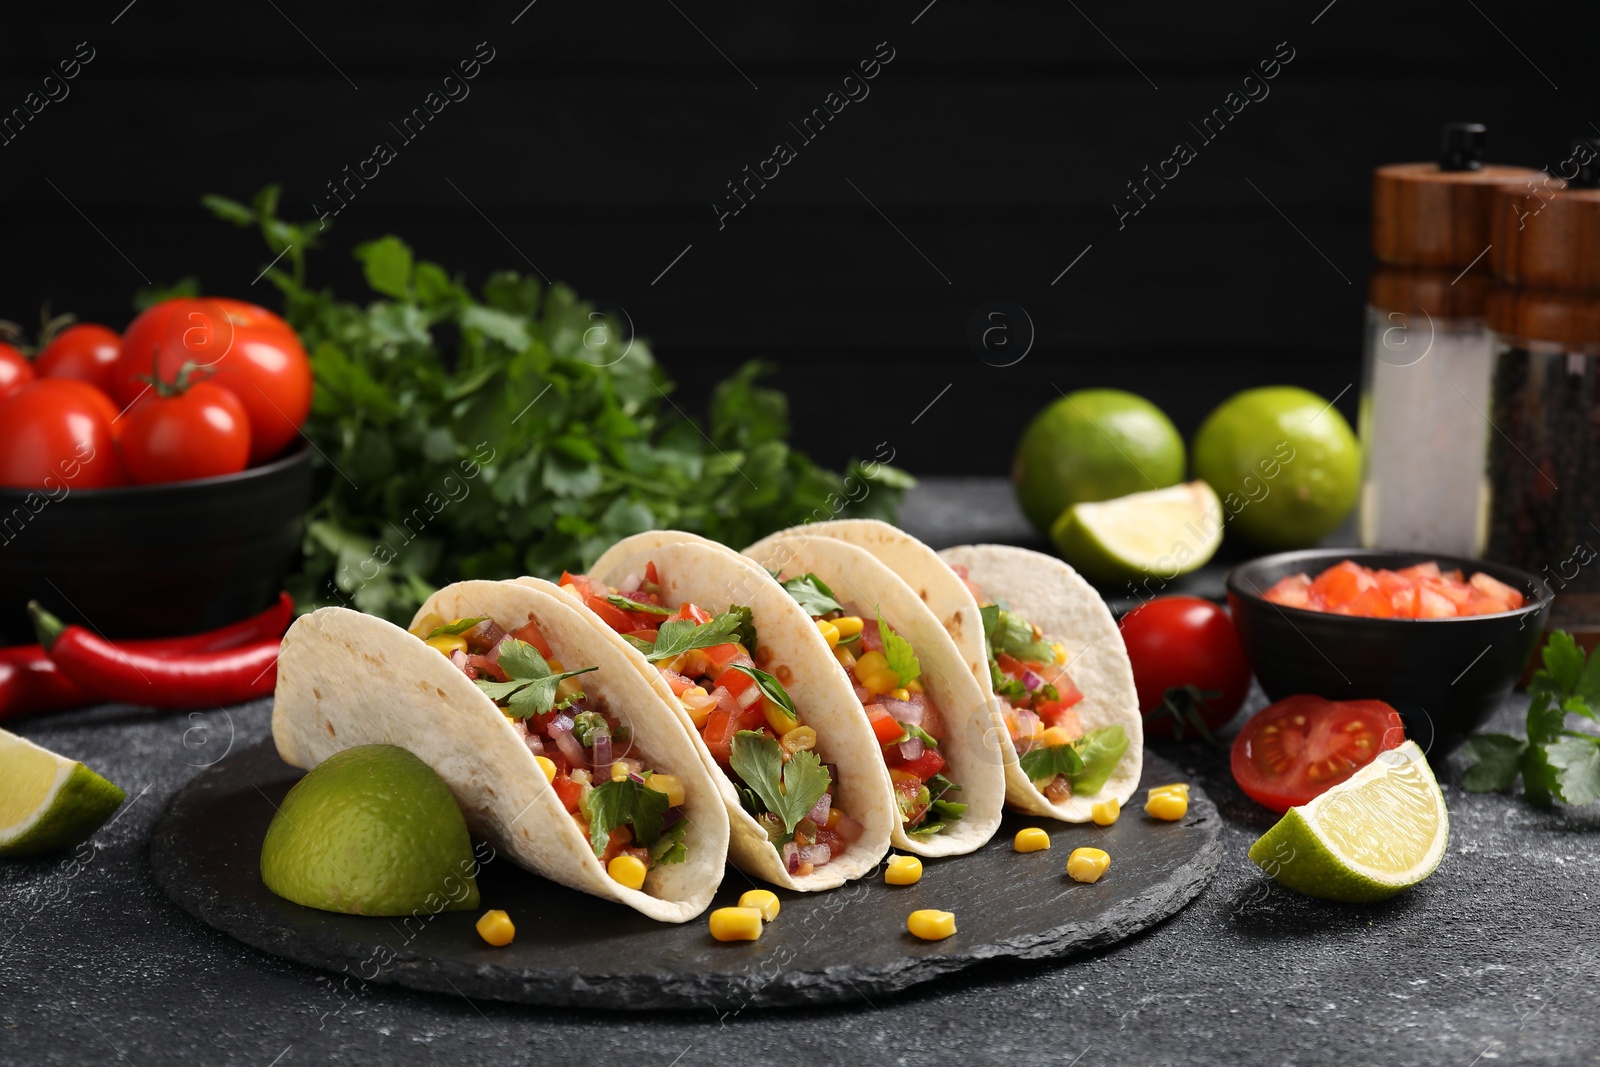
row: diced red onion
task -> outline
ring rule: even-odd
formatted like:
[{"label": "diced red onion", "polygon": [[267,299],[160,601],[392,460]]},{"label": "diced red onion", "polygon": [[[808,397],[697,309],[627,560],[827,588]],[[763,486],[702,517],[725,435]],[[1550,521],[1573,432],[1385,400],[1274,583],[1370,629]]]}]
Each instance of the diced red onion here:
[{"label": "diced red onion", "polygon": [[867,689],[859,685],[855,685],[854,690],[857,699],[864,705],[871,702],[871,695]]},{"label": "diced red onion", "polygon": [[863,824],[842,812],[834,830],[845,843],[852,843],[860,839],[864,832]]},{"label": "diced red onion", "polygon": [[1026,738],[1034,736],[1042,725],[1042,721],[1038,715],[1030,710],[1022,710],[1017,713],[1019,737]]},{"label": "diced red onion", "polygon": [[525,742],[530,751],[535,755],[545,755],[545,749],[543,741],[537,732],[529,730],[526,734],[525,738]]},{"label": "diced red onion", "polygon": [[613,760],[612,749],[612,739],[610,733],[596,730],[591,736],[594,775],[599,780],[606,781],[610,779]]},{"label": "diced red onion", "polygon": [[1042,687],[1045,683],[1043,678],[1038,674],[1031,670],[1025,670],[1021,679],[1025,687],[1030,691],[1036,690]]},{"label": "diced red onion", "polygon": [[663,814],[663,829],[669,828],[685,818],[685,814],[680,807],[674,806],[669,808]]},{"label": "diced red onion", "polygon": [[630,771],[628,778],[635,783],[642,785],[646,784],[646,780],[640,774]]},{"label": "diced red onion", "polygon": [[924,705],[920,702],[908,700],[904,701],[882,696],[878,701],[892,717],[898,722],[921,726],[924,714]]},{"label": "diced red onion", "polygon": [[797,845],[792,841],[782,845],[781,857],[788,873],[794,874],[799,870],[800,862],[800,851]]},{"label": "diced red onion", "polygon": [[907,761],[913,761],[918,759],[924,754],[925,744],[921,739],[915,736],[911,736],[899,744],[900,756]]},{"label": "diced red onion", "polygon": [[883,651],[884,646],[882,637],[876,619],[865,619],[861,637],[861,644],[864,651]]},{"label": "diced red onion", "polygon": [[716,699],[718,708],[732,715],[736,715],[742,710],[728,689],[722,686],[716,686],[711,695]]},{"label": "diced red onion", "polygon": [[469,666],[466,651],[459,649],[454,649],[449,656],[450,662],[470,679],[476,679],[476,671]]},{"label": "diced red onion", "polygon": [[824,793],[808,814],[808,818],[820,826],[826,823],[831,806],[831,794]]},{"label": "diced red onion", "polygon": [[564,713],[551,722],[546,730],[557,747],[573,767],[583,768],[588,766],[588,760],[582,746],[573,734],[573,720]]},{"label": "diced red onion", "polygon": [[802,863],[808,863],[815,867],[819,867],[831,861],[832,857],[832,850],[827,844],[814,844],[799,849],[799,858]]}]

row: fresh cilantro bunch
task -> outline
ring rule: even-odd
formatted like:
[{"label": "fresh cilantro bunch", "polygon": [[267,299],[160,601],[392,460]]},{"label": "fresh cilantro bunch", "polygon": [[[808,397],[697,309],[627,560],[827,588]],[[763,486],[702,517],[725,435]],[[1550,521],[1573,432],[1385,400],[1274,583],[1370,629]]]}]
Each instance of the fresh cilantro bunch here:
[{"label": "fresh cilantro bunch", "polygon": [[1570,805],[1584,805],[1600,799],[1600,735],[1565,728],[1568,713],[1594,720],[1600,717],[1600,653],[1587,657],[1569,633],[1554,630],[1542,651],[1543,668],[1535,673],[1528,688],[1531,698],[1526,720],[1526,740],[1498,733],[1478,733],[1467,740],[1466,752],[1475,761],[1463,774],[1463,788],[1473,792],[1509,791],[1520,774],[1526,799],[1545,807],[1558,799]]},{"label": "fresh cilantro bunch", "polygon": [[302,607],[343,602],[403,624],[435,587],[454,580],[583,570],[620,537],[655,528],[681,528],[736,546],[815,517],[849,515],[893,518],[910,477],[887,465],[854,463],[844,475],[822,469],[787,445],[787,403],[782,394],[755,384],[767,367],[753,361],[712,391],[704,429],[681,415],[668,398],[673,388],[642,339],[628,339],[612,316],[602,316],[565,286],[507,272],[492,274],[477,292],[439,265],[416,259],[405,242],[391,235],[356,247],[374,297],[357,304],[307,284],[305,255],[319,244],[319,225],[278,219],[278,188],[271,185],[246,204],[211,195],[203,203],[226,222],[259,229],[274,260],[264,275],[283,295],[284,313],[310,352],[317,389],[305,433],[314,445],[317,496],[308,518],[302,568],[290,587]]}]

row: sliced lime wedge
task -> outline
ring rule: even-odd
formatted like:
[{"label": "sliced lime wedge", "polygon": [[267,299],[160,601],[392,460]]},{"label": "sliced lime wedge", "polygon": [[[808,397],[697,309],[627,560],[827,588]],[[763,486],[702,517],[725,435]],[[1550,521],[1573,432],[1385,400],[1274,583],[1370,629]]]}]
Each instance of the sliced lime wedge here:
[{"label": "sliced lime wedge", "polygon": [[86,839],[106,821],[126,797],[123,790],[80,763],[62,756],[0,729],[0,858],[25,856],[71,847]]},{"label": "sliced lime wedge", "polygon": [[1368,902],[1389,897],[1426,879],[1439,866],[1449,837],[1448,815],[1444,800],[1424,755],[1414,742],[1408,741],[1395,749],[1381,753],[1372,763],[1303,806],[1291,808],[1278,823],[1253,845],[1248,856],[1281,884],[1310,896],[1352,903]]},{"label": "sliced lime wedge", "polygon": [[1167,579],[1191,572],[1208,562],[1221,544],[1224,520],[1221,502],[1208,483],[1198,481],[1094,503],[1080,503],[1064,511],[1052,527],[1052,539],[1070,564],[1097,579],[1113,581],[1150,575]]}]

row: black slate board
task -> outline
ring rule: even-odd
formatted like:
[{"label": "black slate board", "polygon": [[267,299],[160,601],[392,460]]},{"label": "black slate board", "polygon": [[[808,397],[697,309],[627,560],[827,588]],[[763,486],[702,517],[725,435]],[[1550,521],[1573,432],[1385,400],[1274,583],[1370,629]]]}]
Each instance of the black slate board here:
[{"label": "black slate board", "polygon": [[[1074,826],[1009,814],[990,845],[972,855],[925,862],[924,879],[910,887],[886,886],[880,872],[829,893],[801,894],[778,890],[783,912],[756,943],[717,943],[707,933],[705,916],[682,924],[660,924],[617,905],[565,888],[496,858],[478,875],[483,909],[504,908],[518,926],[514,944],[498,949],[486,945],[472,929],[479,912],[446,913],[409,920],[346,916],[305,908],[271,894],[259,879],[258,852],[274,810],[302,772],[281,762],[269,739],[239,751],[201,773],[174,797],[151,837],[151,861],[156,880],[181,907],[210,925],[265,952],[336,972],[335,987],[355,998],[365,981],[532,1004],[638,1009],[694,1006],[721,1010],[844,1002],[907,988],[989,959],[1063,956],[1116,942],[1173,915],[1202,890],[1220,863],[1220,820],[1210,800],[1193,784],[1189,815],[1177,824],[1156,822],[1132,806],[1113,827]],[[959,933],[943,942],[923,942],[905,933],[905,917],[921,907],[955,911]],[[1103,848],[1113,857],[1110,872],[1094,885],[1077,884],[1063,874],[1070,849],[1085,845]],[[1010,845],[1017,828],[1040,825],[1051,834],[1051,850],[1018,855]],[[1174,766],[1147,752],[1142,787],[1184,779]],[[731,867],[712,907],[731,905],[755,883]]]}]

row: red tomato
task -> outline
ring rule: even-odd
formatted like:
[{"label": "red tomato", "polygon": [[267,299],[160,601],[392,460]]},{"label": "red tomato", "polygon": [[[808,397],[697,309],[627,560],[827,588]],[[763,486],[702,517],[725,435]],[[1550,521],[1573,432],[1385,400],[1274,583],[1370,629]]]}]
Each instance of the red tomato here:
[{"label": "red tomato", "polygon": [[611,605],[604,596],[590,595],[585,598],[585,605],[612,629],[620,633],[628,633],[640,628],[634,616]]},{"label": "red tomato", "polygon": [[937,748],[925,748],[922,755],[915,760],[901,761],[898,769],[916,776],[919,780],[924,782],[942,770],[946,763]]},{"label": "red tomato", "polygon": [[880,745],[891,743],[901,737],[905,732],[898,722],[894,719],[883,705],[874,703],[866,705],[865,710],[869,718],[869,722]]},{"label": "red tomato", "polygon": [[171,381],[186,362],[212,372],[208,380],[235,393],[247,412],[252,432],[250,463],[259,463],[280,453],[295,437],[311,408],[312,372],[304,348],[288,324],[269,311],[243,302],[217,298],[169,300],[141,312],[124,334],[115,373],[116,397],[126,405],[148,387],[139,377],[154,375]]},{"label": "red tomato", "polygon": [[534,647],[546,660],[552,657],[552,649],[535,620],[530,620],[526,625],[512,632],[510,636]]},{"label": "red tomato", "polygon": [[127,477],[117,453],[107,412],[115,413],[108,398],[80,382],[65,380],[40,380],[30,384],[0,402],[0,485],[45,491],[49,496],[71,489],[99,488],[126,485]]},{"label": "red tomato", "polygon": [[81,323],[68,327],[56,336],[37,358],[34,369],[40,377],[75,379],[92,385],[110,395],[117,389],[115,371],[121,348],[121,336],[108,327],[91,323]]},{"label": "red tomato", "polygon": [[36,376],[35,368],[19,350],[8,344],[0,343],[0,399],[3,399],[35,380]]},{"label": "red tomato", "polygon": [[147,394],[129,412],[121,441],[125,465],[133,480],[142,484],[170,483],[231,474],[243,470],[249,460],[250,432],[248,417],[241,401],[229,390],[203,380],[174,395]]},{"label": "red tomato", "polygon": [[699,625],[712,621],[713,616],[708,612],[692,603],[685,601],[673,618],[689,620]]},{"label": "red tomato", "polygon": [[[1151,600],[1128,613],[1121,621],[1121,632],[1132,666],[1141,710],[1147,714],[1162,706],[1167,690],[1192,685],[1201,690],[1219,693],[1218,697],[1202,702],[1201,715],[1208,729],[1218,729],[1236,713],[1247,695],[1252,673],[1230,617],[1221,607],[1204,598],[1173,596]],[[1174,720],[1164,715],[1150,719],[1145,732],[1152,736],[1172,736]]]},{"label": "red tomato", "polygon": [[575,594],[581,599],[586,599],[593,594],[593,584],[586,575],[574,575],[564,570],[557,584],[564,588],[570,585],[575,590]]},{"label": "red tomato", "polygon": [[564,774],[559,774],[551,783],[559,799],[568,812],[574,812],[578,810],[582,787]]},{"label": "red tomato", "polygon": [[1337,702],[1310,695],[1296,695],[1280,701],[1255,714],[1236,738],[1231,753],[1231,772],[1242,790],[1261,804],[1279,813],[1307,802],[1338,783],[1343,782],[1385,750],[1397,748],[1405,739],[1401,717],[1391,706],[1375,699]]}]

